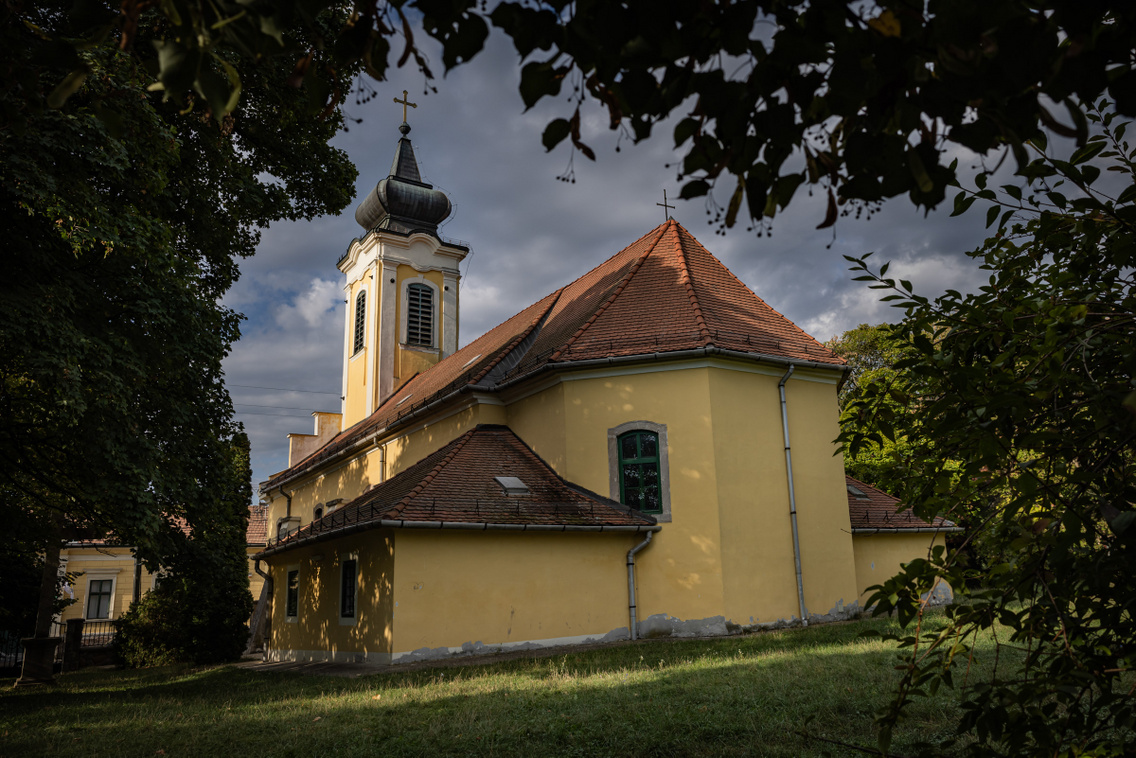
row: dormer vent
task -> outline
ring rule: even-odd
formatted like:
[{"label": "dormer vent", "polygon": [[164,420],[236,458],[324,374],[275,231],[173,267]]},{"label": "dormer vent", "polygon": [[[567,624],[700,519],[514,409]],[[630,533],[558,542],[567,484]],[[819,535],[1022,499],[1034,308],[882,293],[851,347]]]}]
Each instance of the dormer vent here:
[{"label": "dormer vent", "polygon": [[517,477],[511,476],[498,476],[493,478],[502,488],[505,494],[509,496],[518,496],[531,494],[529,488],[522,480]]}]

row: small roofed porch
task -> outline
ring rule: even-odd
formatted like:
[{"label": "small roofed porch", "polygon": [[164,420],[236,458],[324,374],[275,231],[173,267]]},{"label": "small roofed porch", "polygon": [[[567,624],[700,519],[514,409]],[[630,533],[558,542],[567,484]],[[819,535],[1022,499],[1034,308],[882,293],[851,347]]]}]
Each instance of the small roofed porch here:
[{"label": "small roofed porch", "polygon": [[267,563],[275,584],[271,597],[271,625],[265,647],[267,660],[328,661],[384,664],[476,653],[621,639],[631,636],[628,553],[659,529],[655,519],[562,479],[506,426],[480,425],[383,483],[302,528],[272,542],[256,557]]}]

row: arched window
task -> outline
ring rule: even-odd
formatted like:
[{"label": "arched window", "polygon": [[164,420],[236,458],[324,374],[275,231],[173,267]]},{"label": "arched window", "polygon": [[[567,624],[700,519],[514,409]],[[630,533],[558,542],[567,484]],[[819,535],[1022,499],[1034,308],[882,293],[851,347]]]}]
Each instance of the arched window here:
[{"label": "arched window", "polygon": [[359,293],[356,299],[355,310],[354,335],[354,341],[353,354],[358,352],[363,349],[365,342],[366,308],[366,292],[364,291]]},{"label": "arched window", "polygon": [[635,421],[622,424],[608,431],[608,438],[611,497],[631,507],[655,516],[660,523],[669,523],[671,518],[667,429],[666,425],[648,421]]},{"label": "arched window", "polygon": [[414,283],[407,287],[407,321],[406,344],[430,347],[434,345],[434,315],[433,290],[427,285]]}]

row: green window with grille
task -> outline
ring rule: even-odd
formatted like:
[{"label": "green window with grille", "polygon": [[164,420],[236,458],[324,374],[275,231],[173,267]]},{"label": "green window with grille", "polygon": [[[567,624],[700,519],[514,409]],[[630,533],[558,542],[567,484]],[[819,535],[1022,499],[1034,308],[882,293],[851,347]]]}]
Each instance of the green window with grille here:
[{"label": "green window with grille", "polygon": [[622,503],[646,513],[658,514],[662,512],[662,503],[660,495],[660,477],[659,438],[656,432],[637,430],[622,434],[618,439],[620,485],[620,498]]}]

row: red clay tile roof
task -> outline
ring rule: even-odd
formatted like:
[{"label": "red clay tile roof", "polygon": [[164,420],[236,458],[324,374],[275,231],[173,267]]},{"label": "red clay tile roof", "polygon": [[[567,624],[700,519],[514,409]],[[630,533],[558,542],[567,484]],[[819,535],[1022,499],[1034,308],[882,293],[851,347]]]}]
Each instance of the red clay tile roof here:
[{"label": "red clay tile roof", "polygon": [[268,529],[267,514],[268,510],[267,506],[261,505],[253,505],[249,507],[249,518],[246,541],[250,545],[263,545],[267,543]]},{"label": "red clay tile roof", "polygon": [[395,426],[421,409],[455,392],[476,389],[489,392],[547,369],[570,368],[574,362],[613,357],[630,357],[702,348],[718,348],[779,361],[802,361],[843,369],[846,363],[755,295],[676,221],[669,220],[567,286],[546,297],[401,386],[371,416],[336,436],[317,452],[262,484],[263,489],[274,487],[309,470],[375,432]]},{"label": "red clay tile roof", "polygon": [[[388,480],[284,538],[278,545],[283,547],[343,529],[378,527],[381,521],[447,523],[606,527],[651,527],[656,519],[563,480],[506,426],[479,425]],[[495,477],[517,477],[528,487],[528,495],[508,495]]]},{"label": "red clay tile roof", "polygon": [[[917,517],[911,510],[898,511],[901,505],[899,499],[851,477],[846,475],[851,526],[853,530],[866,529],[901,530],[937,528],[947,530],[956,528],[953,523],[937,516],[930,524]],[[852,488],[862,493],[863,497],[856,494]]]}]

